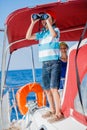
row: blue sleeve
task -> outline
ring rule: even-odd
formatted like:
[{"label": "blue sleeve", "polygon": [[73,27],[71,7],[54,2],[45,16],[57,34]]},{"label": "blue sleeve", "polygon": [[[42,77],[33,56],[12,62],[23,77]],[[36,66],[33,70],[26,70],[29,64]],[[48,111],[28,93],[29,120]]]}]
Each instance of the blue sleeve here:
[{"label": "blue sleeve", "polygon": [[42,32],[38,32],[34,35],[36,35],[36,40],[38,40],[42,38],[43,36]]},{"label": "blue sleeve", "polygon": [[36,36],[36,40],[39,40],[40,38],[40,34],[39,36],[40,33],[39,32],[35,34]]}]

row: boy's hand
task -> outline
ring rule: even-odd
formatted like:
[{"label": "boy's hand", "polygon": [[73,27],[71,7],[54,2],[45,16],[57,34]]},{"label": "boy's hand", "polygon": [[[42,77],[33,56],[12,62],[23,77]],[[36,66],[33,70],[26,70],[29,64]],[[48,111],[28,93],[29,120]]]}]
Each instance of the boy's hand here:
[{"label": "boy's hand", "polygon": [[38,19],[34,20],[32,17],[32,14],[31,17],[31,23],[34,24],[38,21],[40,20]]}]

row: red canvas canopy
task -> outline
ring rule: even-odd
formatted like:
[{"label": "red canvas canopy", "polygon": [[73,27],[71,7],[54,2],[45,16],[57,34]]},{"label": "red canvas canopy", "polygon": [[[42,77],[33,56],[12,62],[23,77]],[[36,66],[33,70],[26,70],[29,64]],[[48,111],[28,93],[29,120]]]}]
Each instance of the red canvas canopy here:
[{"label": "red canvas canopy", "polygon": [[[53,11],[55,13],[56,17],[57,26],[58,26],[61,32],[61,35],[60,40],[63,41],[75,41],[79,40],[86,22],[87,20],[87,0],[72,0],[74,1],[63,2],[65,3],[58,2],[47,4],[37,6],[33,8],[28,8],[28,7],[17,10],[10,14],[7,18],[5,23],[7,26],[7,34],[8,40],[10,45],[10,43],[16,42],[16,44],[13,44],[10,48],[10,53],[20,48],[32,45],[38,43],[35,41],[30,41],[25,39],[25,37],[26,33],[31,21],[31,15],[32,13],[36,13],[43,12],[49,10]],[[38,24],[37,24],[34,29],[34,32],[38,31]],[[86,32],[86,36],[87,38],[87,34]]]},{"label": "red canvas canopy", "polygon": [[[75,58],[77,49],[77,45],[74,45],[74,47],[72,47],[69,53],[68,64],[67,72],[66,75],[66,79],[64,89],[65,87],[64,91],[65,89],[62,107],[62,112],[64,113],[65,117],[67,117],[71,115],[73,117],[80,122],[86,125],[87,127],[87,112],[86,114],[87,108],[87,97],[85,93],[86,91],[87,93],[87,90],[84,88],[87,88],[86,82],[85,83],[84,80],[85,77],[86,79],[85,81],[86,81],[87,79],[86,74],[87,76],[87,38],[85,39],[81,42],[81,46],[79,50],[77,61],[79,76],[81,84],[79,87],[79,88],[81,91],[82,101],[84,105],[83,106],[83,110],[81,104],[79,100],[80,100],[78,95],[78,91],[77,82],[76,73]],[[86,99],[86,102],[83,101]],[[84,83],[83,85],[82,86],[83,81]],[[84,113],[83,111],[84,108]]]}]

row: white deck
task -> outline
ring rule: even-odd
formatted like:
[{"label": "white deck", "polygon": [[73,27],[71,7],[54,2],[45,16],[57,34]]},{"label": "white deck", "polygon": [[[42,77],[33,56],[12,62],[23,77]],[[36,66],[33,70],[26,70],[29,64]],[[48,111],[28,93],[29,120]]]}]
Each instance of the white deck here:
[{"label": "white deck", "polygon": [[[50,130],[86,130],[87,128],[87,126],[86,126],[82,124],[77,121],[72,117],[67,118],[60,121],[54,122],[56,123],[51,123],[51,124],[46,120],[48,119],[44,119],[43,120],[42,115],[46,110],[47,112],[47,108],[42,108],[44,109],[37,110],[32,117],[32,120],[35,122],[33,123],[38,125],[36,126],[39,128],[41,128],[42,125],[43,127],[44,125],[45,129]],[[31,128],[32,126],[33,124],[31,124]]]}]

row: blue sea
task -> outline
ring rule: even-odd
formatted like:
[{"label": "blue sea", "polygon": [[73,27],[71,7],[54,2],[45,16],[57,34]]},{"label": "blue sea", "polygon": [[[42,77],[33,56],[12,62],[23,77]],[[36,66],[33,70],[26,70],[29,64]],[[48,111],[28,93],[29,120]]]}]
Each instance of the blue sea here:
[{"label": "blue sea", "polygon": [[[9,91],[9,95],[10,105],[11,107],[13,105],[13,101],[12,90],[11,88],[16,88],[14,92],[16,95],[17,90],[24,85],[28,83],[30,83],[34,82],[33,77],[32,70],[30,69],[26,69],[28,70],[16,70],[8,71],[7,76],[6,82],[7,86],[7,88],[10,87]],[[42,76],[41,78],[42,74],[42,70],[40,69],[35,69],[35,72],[36,82],[40,83],[42,86]],[[16,112],[14,108],[12,108],[11,117],[11,121],[14,120],[16,120],[17,119],[16,114]],[[28,100],[35,100],[35,96],[34,93],[30,93],[27,99]],[[22,116],[19,111],[17,107],[18,114],[18,118],[21,119],[22,117]],[[1,78],[1,73],[0,76]]]}]

